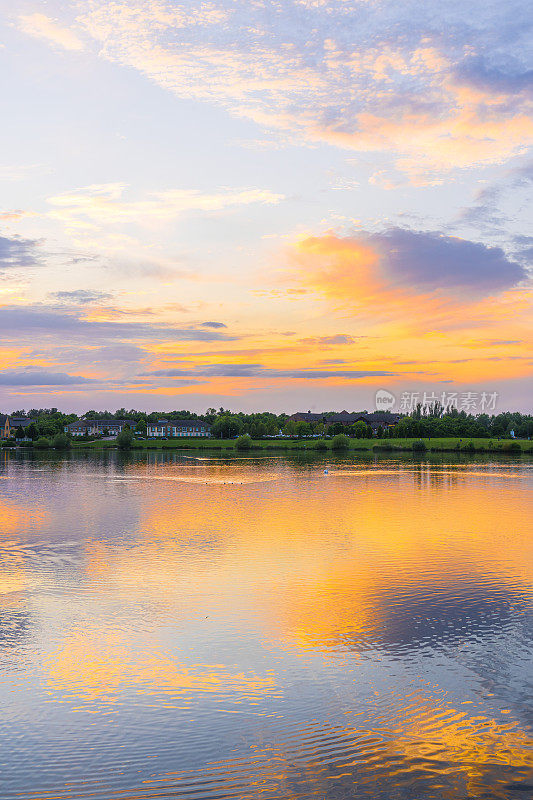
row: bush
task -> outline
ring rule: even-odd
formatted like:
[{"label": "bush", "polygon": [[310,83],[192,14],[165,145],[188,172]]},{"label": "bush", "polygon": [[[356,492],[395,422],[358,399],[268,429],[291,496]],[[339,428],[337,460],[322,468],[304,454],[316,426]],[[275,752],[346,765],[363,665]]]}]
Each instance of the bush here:
[{"label": "bush", "polygon": [[40,436],[33,444],[33,446],[38,449],[45,449],[50,448],[51,445],[49,439],[43,436]]},{"label": "bush", "polygon": [[251,438],[247,433],[238,437],[235,442],[235,448],[240,451],[249,450],[252,442]]},{"label": "bush", "polygon": [[462,449],[467,452],[471,452],[471,453],[475,452],[475,446],[473,442],[471,441]]},{"label": "bush", "polygon": [[53,437],[52,442],[52,446],[57,449],[68,449],[70,446],[70,441],[68,437],[65,433],[58,433]]},{"label": "bush", "polygon": [[414,441],[412,445],[412,450],[416,452],[425,452],[427,449],[426,445],[423,441],[419,440],[418,441]]},{"label": "bush", "polygon": [[332,449],[336,451],[346,450],[349,449],[350,441],[349,437],[344,434],[337,434],[332,441]]},{"label": "bush", "polygon": [[521,447],[519,443],[515,441],[511,441],[513,442],[507,442],[503,444],[502,450],[505,452],[512,452],[514,453],[521,452]]},{"label": "bush", "polygon": [[133,443],[133,434],[129,428],[125,428],[116,436],[116,443],[119,448],[125,450],[131,448]]},{"label": "bush", "polygon": [[327,451],[328,447],[326,442],[324,439],[320,439],[316,441],[315,445],[315,449],[318,451]]}]

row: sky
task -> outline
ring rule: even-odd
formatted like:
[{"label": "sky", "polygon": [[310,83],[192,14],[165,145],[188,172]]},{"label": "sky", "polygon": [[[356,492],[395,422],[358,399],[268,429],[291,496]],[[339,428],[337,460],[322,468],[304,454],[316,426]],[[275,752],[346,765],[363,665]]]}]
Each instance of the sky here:
[{"label": "sky", "polygon": [[374,410],[377,390],[393,394],[393,410],[408,410],[415,402],[437,398],[471,411],[531,410],[533,349],[531,345],[533,229],[530,206],[533,157],[531,10],[525,0],[492,1],[352,0],[91,0],[60,2],[0,0],[0,73],[3,77],[0,141],[0,409],[4,412],[52,405],[66,411],[127,407],[148,410],[227,408],[246,411]]}]

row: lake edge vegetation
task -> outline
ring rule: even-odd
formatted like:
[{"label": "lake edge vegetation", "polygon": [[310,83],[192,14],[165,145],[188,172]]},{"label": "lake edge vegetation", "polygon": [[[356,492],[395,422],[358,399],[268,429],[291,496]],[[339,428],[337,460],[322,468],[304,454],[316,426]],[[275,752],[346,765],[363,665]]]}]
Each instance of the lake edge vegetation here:
[{"label": "lake edge vegetation", "polygon": [[[358,450],[380,452],[411,451],[422,453],[426,451],[495,452],[507,453],[532,452],[533,416],[515,412],[503,412],[499,414],[469,414],[464,411],[439,407],[424,408],[418,406],[412,413],[397,417],[395,424],[373,430],[362,419],[351,425],[338,422],[326,425],[320,420],[314,423],[293,419],[290,415],[268,412],[246,413],[210,408],[202,415],[185,410],[163,413],[167,420],[197,420],[211,425],[211,437],[146,439],[147,424],[160,419],[162,413],[120,409],[115,412],[90,410],[80,417],[75,414],[66,414],[55,408],[13,412],[12,416],[36,420],[13,438],[2,440],[2,446],[30,445],[38,449],[75,447],[137,449],[168,449],[305,450],[318,452]],[[128,421],[125,429],[113,440],[103,436],[69,436],[63,428],[79,419],[119,419]],[[337,412],[325,412],[316,416],[325,420]]]}]

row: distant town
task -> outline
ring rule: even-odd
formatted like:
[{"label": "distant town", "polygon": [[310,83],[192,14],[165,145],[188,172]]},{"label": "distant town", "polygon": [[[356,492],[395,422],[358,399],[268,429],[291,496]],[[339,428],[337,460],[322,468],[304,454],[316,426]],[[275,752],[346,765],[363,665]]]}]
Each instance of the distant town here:
[{"label": "distant town", "polygon": [[290,414],[232,412],[223,408],[208,408],[204,415],[186,410],[150,413],[122,408],[115,412],[90,410],[79,416],[62,412],[58,408],[24,409],[0,415],[0,437],[3,445],[13,442],[35,442],[60,436],[68,440],[113,439],[128,431],[136,439],[173,439],[199,437],[219,439],[230,439],[248,435],[252,439],[275,438],[327,438],[342,434],[352,438],[466,437],[477,438],[516,438],[529,439],[533,434],[533,416],[515,412],[505,412],[495,415],[466,413],[455,408],[444,408],[437,403],[427,409],[419,406],[409,414],[401,414],[388,411],[301,411]]}]

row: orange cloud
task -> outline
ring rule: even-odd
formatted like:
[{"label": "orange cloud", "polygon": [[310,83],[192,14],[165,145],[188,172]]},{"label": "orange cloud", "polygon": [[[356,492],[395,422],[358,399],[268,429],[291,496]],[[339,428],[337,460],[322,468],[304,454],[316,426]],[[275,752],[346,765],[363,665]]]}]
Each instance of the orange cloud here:
[{"label": "orange cloud", "polygon": [[[93,3],[76,21],[101,44],[103,57],[133,67],[178,96],[216,103],[271,130],[276,128],[309,141],[325,141],[355,150],[392,152],[398,169],[405,171],[414,183],[434,182],[435,174],[468,167],[499,163],[525,150],[533,136],[533,121],[529,118],[530,106],[525,92],[485,79],[486,86],[468,71],[468,58],[472,53],[472,42],[456,34],[450,42],[445,35],[432,38],[409,16],[398,23],[410,31],[411,47],[402,41],[404,37],[388,38],[381,30],[379,44],[372,46],[372,36],[359,36],[356,26],[347,26],[342,3],[332,8],[323,1],[308,3],[301,31],[278,30],[275,23],[266,27],[261,17],[254,19],[252,42],[247,25],[248,14],[229,14],[222,1],[211,3],[207,19],[203,7],[178,14],[170,3],[144,4],[142,10],[129,8],[125,3]],[[311,61],[308,57],[309,41],[320,40]],[[211,25],[219,18],[226,19],[222,32]],[[344,28],[343,43],[334,33],[338,27]],[[199,42],[194,33],[200,26],[203,34]],[[179,29],[179,37],[162,35]]]},{"label": "orange cloud", "polygon": [[19,28],[25,33],[33,37],[45,40],[49,43],[70,51],[78,51],[83,50],[83,44],[76,34],[67,28],[62,26],[52,19],[41,13],[28,14],[19,16]]}]

